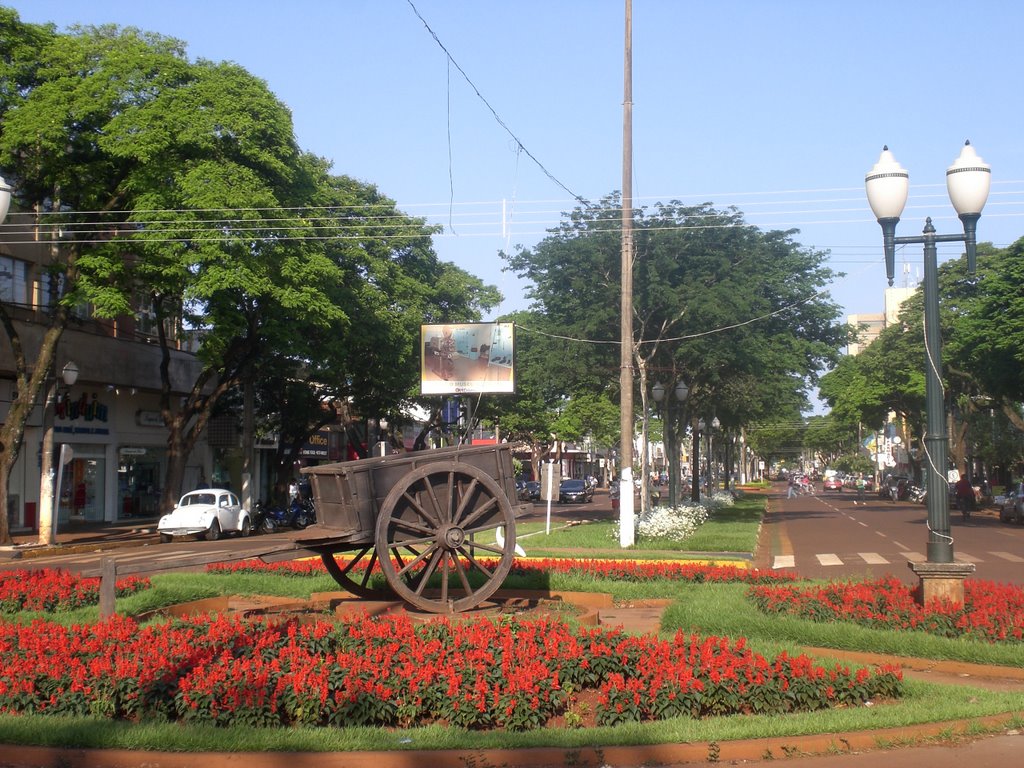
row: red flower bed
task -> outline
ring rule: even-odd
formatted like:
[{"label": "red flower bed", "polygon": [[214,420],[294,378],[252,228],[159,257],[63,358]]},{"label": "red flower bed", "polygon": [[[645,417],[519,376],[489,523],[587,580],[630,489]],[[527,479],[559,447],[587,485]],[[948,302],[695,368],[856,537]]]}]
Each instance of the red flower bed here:
[{"label": "red flower bed", "polygon": [[[789,582],[796,578],[792,574],[739,567],[680,562],[620,561],[589,559],[516,559],[513,564],[511,575],[530,575],[540,573],[576,573],[604,579],[642,582],[660,580],[681,581],[695,583],[715,583],[738,582],[755,584]],[[213,573],[276,573],[292,576],[322,575],[327,572],[320,560],[309,560],[266,563],[259,560],[247,560],[230,563],[216,563],[207,566],[207,571]],[[353,567],[353,573],[363,573],[365,561]],[[498,562],[488,558],[482,558],[482,562]]]},{"label": "red flower bed", "polygon": [[1024,642],[1024,590],[1018,586],[968,579],[964,584],[965,601],[962,605],[944,601],[933,601],[923,607],[915,602],[913,590],[891,576],[875,581],[861,582],[835,582],[824,586],[804,587],[792,585],[752,586],[748,594],[759,609],[767,613],[796,616],[821,622],[850,621],[866,626],[888,629],[917,630],[952,638],[963,637],[991,642]]},{"label": "red flower bed", "polygon": [[[30,570],[0,571],[0,612],[35,611],[55,612],[99,604],[99,578],[84,578],[59,569],[48,569]],[[116,581],[117,597],[126,596],[148,588],[151,584],[147,578],[127,577]]]},{"label": "red flower bed", "polygon": [[519,730],[539,727],[570,708],[582,689],[598,691],[597,721],[606,724],[687,715],[692,717],[749,712],[784,713],[863,703],[869,699],[902,695],[901,674],[897,668],[852,671],[842,666],[821,667],[805,656],[765,659],[746,648],[744,641],[679,634],[671,641],[626,636],[618,631],[575,629],[556,621],[483,620],[471,623],[442,620],[415,626],[407,617],[361,618],[334,624],[265,623],[216,616],[193,618],[140,627],[129,619],[115,617],[100,624],[67,628],[40,620],[27,626],[0,622],[0,713],[89,714],[132,720],[155,718],[222,725],[420,725],[434,722],[465,727]]}]

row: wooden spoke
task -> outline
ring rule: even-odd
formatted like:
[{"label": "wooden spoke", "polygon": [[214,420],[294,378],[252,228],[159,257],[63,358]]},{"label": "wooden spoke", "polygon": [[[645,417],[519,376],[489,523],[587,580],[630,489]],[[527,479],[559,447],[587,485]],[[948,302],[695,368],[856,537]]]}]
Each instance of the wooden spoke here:
[{"label": "wooden spoke", "polygon": [[[483,602],[499,588],[512,566],[515,544],[515,520],[511,504],[496,481],[478,467],[457,461],[443,461],[420,466],[399,479],[381,504],[375,528],[375,541],[381,569],[391,588],[408,603],[425,611],[441,613],[469,610]],[[477,543],[472,536],[504,525],[506,535],[504,546]],[[479,550],[499,557],[497,566],[485,566],[475,555]],[[400,550],[413,551],[413,559],[395,564]],[[459,586],[454,592],[450,583],[453,579]]]}]

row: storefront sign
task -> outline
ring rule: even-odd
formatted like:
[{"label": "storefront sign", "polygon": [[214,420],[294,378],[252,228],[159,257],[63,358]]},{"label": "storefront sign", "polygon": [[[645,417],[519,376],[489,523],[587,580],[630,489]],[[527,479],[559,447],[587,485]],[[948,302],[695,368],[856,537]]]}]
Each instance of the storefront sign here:
[{"label": "storefront sign", "polygon": [[146,455],[147,451],[146,447],[121,447],[118,452],[122,456],[142,456]]},{"label": "storefront sign", "polygon": [[138,410],[136,413],[136,421],[138,426],[153,427],[164,427],[164,422],[160,411],[146,410]]},{"label": "storefront sign", "polygon": [[307,458],[327,459],[328,455],[329,438],[327,432],[321,431],[310,436],[300,452],[300,456]]},{"label": "storefront sign", "polygon": [[75,400],[66,397],[59,400],[55,405],[55,417],[60,420],[77,420],[106,422],[108,418],[108,407],[99,402],[97,393],[92,394],[91,399],[84,392],[79,399]]}]

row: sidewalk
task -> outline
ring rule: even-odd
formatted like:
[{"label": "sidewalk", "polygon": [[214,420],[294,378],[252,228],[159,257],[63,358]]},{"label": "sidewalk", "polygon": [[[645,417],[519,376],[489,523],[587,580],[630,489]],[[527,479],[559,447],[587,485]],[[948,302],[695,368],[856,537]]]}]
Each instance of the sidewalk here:
[{"label": "sidewalk", "polygon": [[40,544],[38,533],[12,533],[13,545],[0,546],[0,561],[25,559],[86,551],[93,551],[151,544],[157,541],[157,518],[110,523],[102,522],[77,522],[67,523],[57,531],[54,545]]}]

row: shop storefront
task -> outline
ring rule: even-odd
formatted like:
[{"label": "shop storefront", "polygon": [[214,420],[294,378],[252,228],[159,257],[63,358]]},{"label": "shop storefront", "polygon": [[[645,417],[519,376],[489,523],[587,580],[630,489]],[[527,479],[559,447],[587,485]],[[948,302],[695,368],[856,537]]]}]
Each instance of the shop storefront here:
[{"label": "shop storefront", "polygon": [[116,510],[118,519],[151,518],[159,516],[160,491],[166,467],[166,449],[161,446],[119,446],[118,453],[118,497]]},{"label": "shop storefront", "polygon": [[[147,410],[145,406],[154,404],[155,395],[106,389],[97,391],[75,391],[68,393],[55,409],[53,462],[55,491],[54,504],[58,531],[76,524],[159,518],[161,494],[167,469],[166,429],[157,409]],[[42,432],[38,412],[24,433],[26,446],[12,473],[8,509],[9,528],[13,531],[37,530],[39,526],[39,500]],[[204,476],[208,451],[205,443],[200,441],[186,468],[186,483],[194,483]]]}]

